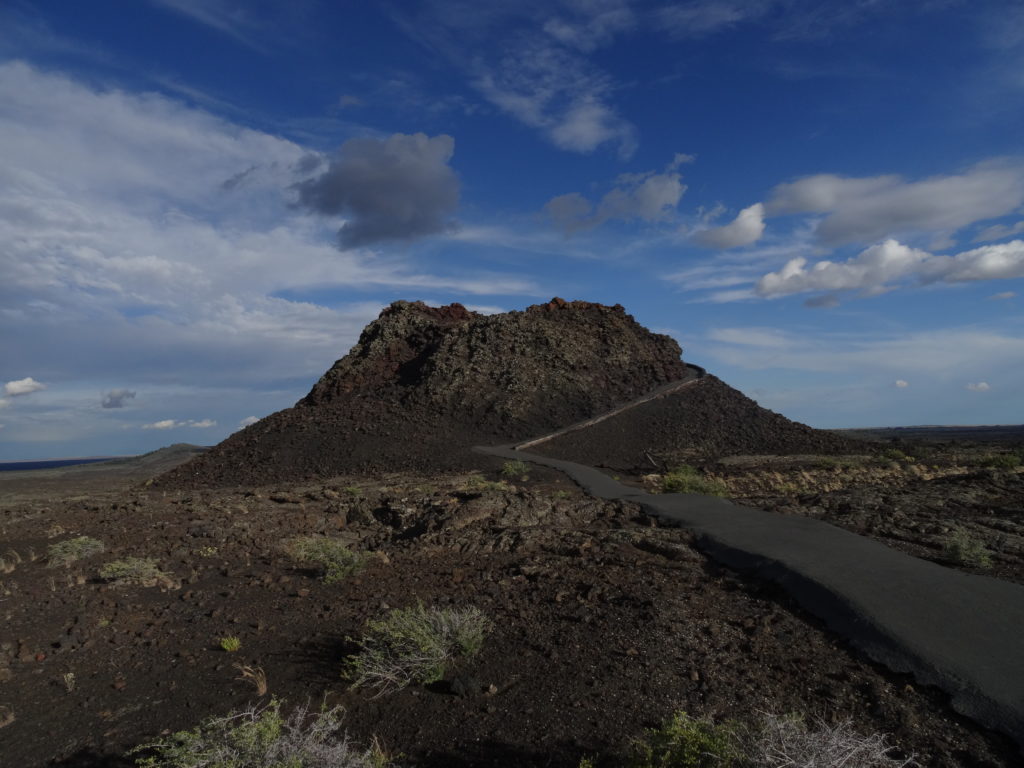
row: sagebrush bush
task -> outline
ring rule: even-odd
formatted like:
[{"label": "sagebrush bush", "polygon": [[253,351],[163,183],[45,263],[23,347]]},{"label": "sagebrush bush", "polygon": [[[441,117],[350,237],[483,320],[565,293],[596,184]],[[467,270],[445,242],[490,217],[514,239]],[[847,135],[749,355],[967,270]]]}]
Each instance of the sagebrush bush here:
[{"label": "sagebrush bush", "polygon": [[73,563],[104,551],[105,547],[102,541],[86,536],[81,536],[50,545],[47,551],[48,565],[52,567],[59,566],[69,566]]},{"label": "sagebrush bush", "polygon": [[364,635],[356,642],[360,651],[346,662],[346,675],[355,687],[367,686],[375,689],[381,694],[415,683],[428,684],[443,679],[449,666],[458,658],[472,656],[479,652],[490,623],[486,616],[476,608],[451,609],[427,608],[419,604],[413,607],[391,610],[383,619],[368,622]]},{"label": "sagebrush bush", "polygon": [[835,725],[819,723],[812,730],[800,716],[766,714],[755,725],[743,724],[733,720],[718,724],[709,720],[692,718],[684,712],[678,712],[661,728],[647,731],[635,744],[627,762],[630,768],[906,768],[918,765],[912,758],[901,759],[890,756],[894,749],[883,734],[861,735],[848,720]]},{"label": "sagebrush bush", "polygon": [[992,564],[990,553],[981,541],[975,539],[963,530],[958,530],[949,535],[944,544],[943,553],[948,560],[956,564],[970,567],[987,568]]},{"label": "sagebrush bush", "polygon": [[518,479],[523,480],[527,480],[530,470],[530,465],[523,461],[519,460],[511,460],[504,463],[501,470],[501,475],[510,480]]},{"label": "sagebrush bush", "polygon": [[1005,453],[1003,454],[997,454],[984,457],[980,462],[980,466],[988,468],[1013,469],[1021,465],[1022,460],[1019,455],[1012,453]]},{"label": "sagebrush bush", "polygon": [[306,536],[293,539],[287,543],[286,548],[290,555],[300,562],[313,566],[322,572],[324,582],[330,584],[342,581],[365,567],[368,559],[366,555],[350,551],[344,541],[321,536]]},{"label": "sagebrush bush", "polygon": [[220,718],[212,719],[189,731],[181,731],[163,740],[145,744],[135,748],[128,754],[149,753],[146,757],[136,758],[136,765],[142,768],[385,768],[392,763],[376,744],[365,750],[355,747],[341,727],[343,711],[340,707],[325,709],[311,716],[306,706],[299,706],[286,718],[281,714],[282,702],[275,699],[262,709],[255,707]]},{"label": "sagebrush bush", "polygon": [[682,465],[665,474],[661,481],[661,492],[666,493],[695,493],[718,496],[725,496],[728,489],[723,483],[706,477],[693,467],[688,465]]},{"label": "sagebrush bush", "polygon": [[739,739],[741,758],[740,764],[745,768],[788,768],[792,766],[807,768],[906,768],[918,765],[912,758],[901,759],[890,757],[895,748],[889,745],[884,734],[863,735],[857,732],[849,720],[833,725],[819,722],[814,729],[808,728],[803,718],[795,715],[765,715],[755,729],[741,729]]},{"label": "sagebrush bush", "polygon": [[99,573],[100,577],[119,586],[137,586],[150,587],[159,585],[168,588],[176,588],[178,584],[172,575],[159,569],[156,559],[151,558],[130,557],[125,559],[111,562],[101,568]]}]

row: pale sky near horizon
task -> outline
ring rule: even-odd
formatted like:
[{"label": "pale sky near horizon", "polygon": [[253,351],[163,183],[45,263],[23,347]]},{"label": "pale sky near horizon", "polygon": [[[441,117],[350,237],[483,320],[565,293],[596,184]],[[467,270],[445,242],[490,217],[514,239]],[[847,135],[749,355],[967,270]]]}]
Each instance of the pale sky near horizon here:
[{"label": "pale sky near horizon", "polygon": [[319,0],[94,0],[8,0],[0,6],[0,460],[138,453],[175,442],[216,443],[247,422],[293,404],[355,341],[361,328],[394,299],[458,302],[483,312],[516,310],[557,296],[624,305],[641,324],[679,340],[685,356],[772,409],[816,427],[1024,423],[1024,4],[1016,0],[556,0],[508,3],[443,0],[342,4]]}]

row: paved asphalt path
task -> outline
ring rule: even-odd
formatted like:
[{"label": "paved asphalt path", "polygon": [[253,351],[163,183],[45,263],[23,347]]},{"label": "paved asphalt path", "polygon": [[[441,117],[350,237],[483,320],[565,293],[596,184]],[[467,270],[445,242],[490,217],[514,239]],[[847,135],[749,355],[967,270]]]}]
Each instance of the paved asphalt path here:
[{"label": "paved asphalt path", "polygon": [[1014,738],[1024,753],[1024,587],[1009,582],[965,573],[906,555],[875,541],[814,519],[784,515],[741,506],[720,498],[694,494],[650,494],[621,484],[594,468],[528,453],[511,446],[477,447],[478,452],[515,460],[524,460],[563,471],[593,497],[638,502],[646,512],[695,531],[699,549],[722,564],[782,585],[802,606],[867,655],[895,671],[912,674],[919,683],[935,685],[950,693],[955,710]]}]

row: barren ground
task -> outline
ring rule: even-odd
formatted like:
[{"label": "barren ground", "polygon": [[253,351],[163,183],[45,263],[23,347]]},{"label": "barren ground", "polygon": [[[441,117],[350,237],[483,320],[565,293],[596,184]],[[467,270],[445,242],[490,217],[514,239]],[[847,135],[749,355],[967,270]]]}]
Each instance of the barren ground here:
[{"label": "barren ground", "polygon": [[[926,766],[1005,766],[1017,764],[1020,755],[1008,740],[954,714],[944,695],[862,659],[772,587],[746,580],[704,559],[684,530],[662,527],[628,504],[589,500],[558,473],[536,470],[502,487],[470,475],[341,477],[300,485],[187,492],[154,490],[123,476],[105,491],[94,475],[84,492],[69,472],[60,482],[39,482],[35,489],[0,477],[0,582],[0,718],[14,716],[0,731],[0,764],[20,767],[132,765],[122,755],[131,746],[257,701],[255,690],[234,665],[262,667],[273,695],[291,702],[341,703],[351,735],[365,743],[375,736],[414,765],[576,766],[583,755],[599,755],[597,765],[612,765],[633,737],[679,710],[713,718],[754,719],[759,711],[799,712],[831,722],[851,717],[862,733],[881,731]],[[977,467],[995,449],[976,444],[965,447],[938,446],[916,461],[827,457],[745,458],[708,466],[742,502],[787,513],[815,515],[955,567],[942,553],[944,537],[960,526],[987,545],[994,563],[985,573],[1021,582],[1024,577],[1024,478],[1019,471]],[[439,606],[478,606],[493,624],[482,652],[431,688],[414,687],[375,698],[372,691],[350,690],[340,673],[366,621],[417,602]],[[334,536],[373,556],[363,573],[329,586],[282,551],[282,541],[305,533]],[[101,564],[128,556],[153,556],[176,580],[174,588],[115,587],[97,578]],[[47,546],[81,534],[103,540],[107,551],[64,568],[46,566]],[[220,650],[220,637],[239,637],[238,652]],[[497,462],[484,479],[499,480]]]}]

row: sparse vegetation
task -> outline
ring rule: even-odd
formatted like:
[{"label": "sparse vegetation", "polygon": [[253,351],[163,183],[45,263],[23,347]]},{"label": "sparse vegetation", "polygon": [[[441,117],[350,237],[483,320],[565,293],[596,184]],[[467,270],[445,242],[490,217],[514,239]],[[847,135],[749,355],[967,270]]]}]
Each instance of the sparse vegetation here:
[{"label": "sparse vegetation", "polygon": [[505,481],[488,481],[482,475],[476,474],[468,477],[465,482],[465,489],[474,492],[503,491],[511,490],[511,487]]},{"label": "sparse vegetation", "polygon": [[172,575],[159,569],[156,559],[151,558],[130,557],[123,560],[114,561],[100,568],[99,576],[117,586],[141,586],[145,587],[160,586],[167,588],[176,588],[178,584]]},{"label": "sparse vegetation", "polygon": [[501,475],[508,480],[517,480],[524,481],[528,479],[530,468],[529,464],[520,460],[511,460],[504,463],[501,470]]},{"label": "sparse vegetation", "polygon": [[412,683],[428,684],[443,679],[449,666],[458,658],[472,656],[479,652],[490,623],[486,616],[476,608],[452,609],[427,608],[420,604],[413,607],[391,610],[384,619],[368,622],[365,635],[357,641],[359,653],[348,660],[346,674],[355,687],[367,686],[377,689],[379,694],[402,688]]},{"label": "sparse vegetation", "polygon": [[212,719],[189,731],[181,731],[163,740],[144,744],[132,750],[129,754],[150,753],[136,760],[138,768],[386,768],[391,762],[376,743],[364,751],[353,745],[341,727],[343,711],[340,707],[326,708],[311,716],[306,706],[298,706],[287,718],[281,713],[283,702],[275,699],[263,708],[255,707],[220,718]]},{"label": "sparse vegetation", "polygon": [[982,542],[972,537],[964,530],[958,529],[949,535],[944,544],[943,553],[948,560],[958,565],[977,568],[989,568],[992,563],[990,553]]},{"label": "sparse vegetation", "polygon": [[802,717],[795,715],[765,715],[757,728],[745,730],[745,737],[741,737],[741,754],[740,765],[751,768],[786,768],[793,766],[812,768],[907,768],[918,765],[912,758],[901,759],[890,756],[895,748],[888,745],[885,734],[877,733],[865,736],[857,732],[849,720],[832,725],[822,722],[810,730]]},{"label": "sparse vegetation", "polygon": [[286,548],[289,554],[301,563],[310,565],[322,571],[324,583],[331,584],[342,581],[365,567],[368,559],[366,555],[350,551],[344,541],[321,536],[306,536],[293,539],[287,543]]},{"label": "sparse vegetation", "polygon": [[[895,758],[890,755],[896,749],[888,744],[884,734],[865,735],[858,734],[849,720],[832,725],[821,722],[813,729],[808,728],[803,718],[797,715],[764,715],[756,725],[746,725],[733,720],[717,724],[709,720],[693,718],[684,712],[678,712],[662,728],[650,730],[635,743],[627,765],[631,768],[787,768],[794,766],[809,768],[906,768],[918,765],[912,758]],[[581,761],[580,768],[593,765],[590,760]]]},{"label": "sparse vegetation", "polygon": [[219,645],[221,649],[227,652],[236,652],[240,649],[242,644],[240,639],[235,636],[227,636],[219,639]]},{"label": "sparse vegetation", "polygon": [[1003,453],[986,456],[979,463],[980,467],[1003,469],[1014,469],[1021,465],[1022,461],[1021,457],[1014,453]]},{"label": "sparse vegetation", "polygon": [[730,768],[735,765],[739,754],[736,724],[730,723],[716,725],[708,720],[696,719],[681,711],[659,729],[648,730],[644,736],[635,743],[628,765],[632,768]]},{"label": "sparse vegetation", "polygon": [[881,463],[897,462],[904,463],[913,463],[916,461],[915,457],[908,455],[900,449],[894,448],[890,448],[884,450],[878,454],[878,458]]},{"label": "sparse vegetation", "polygon": [[695,493],[718,496],[726,496],[728,489],[724,483],[707,477],[691,466],[682,464],[662,477],[660,490],[664,493]]},{"label": "sparse vegetation", "polygon": [[257,691],[257,695],[263,697],[268,691],[268,686],[266,674],[262,667],[255,667],[247,665],[235,664],[234,666],[241,674],[238,680],[247,680],[253,684]]},{"label": "sparse vegetation", "polygon": [[48,564],[50,567],[63,566],[67,567],[77,561],[103,552],[105,547],[102,541],[86,536],[80,536],[50,545],[47,551]]}]

